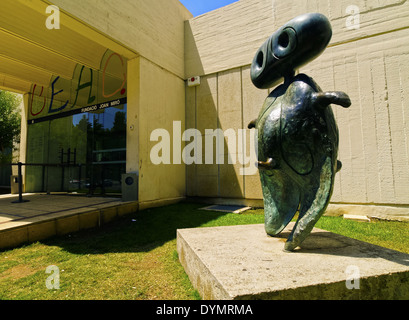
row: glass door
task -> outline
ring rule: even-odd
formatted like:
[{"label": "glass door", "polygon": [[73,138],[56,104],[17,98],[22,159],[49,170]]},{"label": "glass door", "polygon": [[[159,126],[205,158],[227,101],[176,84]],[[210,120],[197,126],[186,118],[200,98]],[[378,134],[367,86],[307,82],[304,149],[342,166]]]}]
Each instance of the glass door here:
[{"label": "glass door", "polygon": [[34,124],[29,126],[28,133],[27,163],[38,165],[26,167],[26,188],[27,192],[75,192],[96,194],[121,193],[121,175],[126,172],[126,104],[92,113],[84,113]]},{"label": "glass door", "polygon": [[126,172],[126,105],[118,108],[116,107],[106,109],[102,112],[94,113],[89,114],[92,119],[93,126],[92,135],[92,150],[89,150],[88,161],[91,165],[91,170],[89,171],[91,192],[112,193],[121,193],[121,175]]}]

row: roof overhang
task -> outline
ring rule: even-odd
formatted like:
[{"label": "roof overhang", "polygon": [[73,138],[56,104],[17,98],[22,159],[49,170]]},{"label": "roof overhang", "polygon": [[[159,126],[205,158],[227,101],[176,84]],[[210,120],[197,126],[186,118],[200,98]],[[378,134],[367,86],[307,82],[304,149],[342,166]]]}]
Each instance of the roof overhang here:
[{"label": "roof overhang", "polygon": [[2,0],[0,14],[0,74],[0,89],[21,93],[28,93],[32,88],[33,84],[40,86],[49,87],[51,81],[56,75],[68,80],[72,79],[76,68],[79,65],[96,70],[100,70],[102,61],[107,50],[112,51],[127,59],[133,59],[139,54],[88,25],[66,12],[60,9],[60,29],[47,29],[46,22],[50,15],[45,11],[52,2],[41,0]]}]

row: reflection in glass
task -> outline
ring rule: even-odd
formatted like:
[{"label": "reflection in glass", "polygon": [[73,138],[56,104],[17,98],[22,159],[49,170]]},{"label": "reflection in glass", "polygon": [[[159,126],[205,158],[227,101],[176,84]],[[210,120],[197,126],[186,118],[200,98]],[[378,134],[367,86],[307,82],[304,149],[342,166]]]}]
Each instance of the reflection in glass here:
[{"label": "reflection in glass", "polygon": [[91,191],[99,189],[103,191],[120,192],[121,188],[121,175],[126,172],[126,104],[122,109],[114,108],[105,109],[104,112],[90,114],[90,120],[92,117],[92,142],[89,143],[87,162],[91,164],[90,171],[87,175],[92,178],[89,183]]},{"label": "reflection in glass", "polygon": [[26,191],[31,192],[47,191],[51,192],[62,191],[70,191],[100,193],[121,193],[121,175],[126,172],[126,105],[106,109],[93,113],[85,113],[31,125],[28,128],[27,163],[46,164],[64,164],[65,166],[44,167],[40,166],[26,168],[27,182]]}]

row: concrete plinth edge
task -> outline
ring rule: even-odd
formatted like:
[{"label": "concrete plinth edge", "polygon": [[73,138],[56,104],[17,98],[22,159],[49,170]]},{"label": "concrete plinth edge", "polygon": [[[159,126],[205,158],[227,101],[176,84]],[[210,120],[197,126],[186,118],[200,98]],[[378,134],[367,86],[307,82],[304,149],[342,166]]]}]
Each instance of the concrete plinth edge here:
[{"label": "concrete plinth edge", "polygon": [[345,237],[322,230],[314,229],[311,235],[296,252],[287,253],[282,250],[293,225],[291,224],[278,238],[266,236],[263,225],[187,229],[177,230],[177,248],[180,261],[194,286],[204,300],[226,300],[315,299],[329,300],[352,299],[409,299],[409,255]]}]

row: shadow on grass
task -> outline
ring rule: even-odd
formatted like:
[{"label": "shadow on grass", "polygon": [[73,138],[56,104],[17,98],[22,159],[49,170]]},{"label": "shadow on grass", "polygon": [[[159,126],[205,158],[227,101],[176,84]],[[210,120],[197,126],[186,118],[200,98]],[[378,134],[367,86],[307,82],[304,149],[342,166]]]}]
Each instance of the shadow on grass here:
[{"label": "shadow on grass", "polygon": [[[368,259],[381,259],[400,264],[404,266],[409,266],[409,256],[408,254],[359,240],[350,238],[336,233],[320,231],[316,231],[308,236],[308,238],[295,250],[295,254],[310,254],[328,256],[342,256],[348,258],[352,258],[365,259],[369,261]],[[285,242],[288,238],[291,232],[284,232],[277,236]]]},{"label": "shadow on grass", "polygon": [[176,229],[193,228],[199,227],[210,221],[217,219],[226,213],[203,211],[198,209],[204,205],[198,204],[183,203],[165,207],[150,209],[146,210],[126,216],[117,221],[113,222],[98,229],[89,230],[62,237],[53,238],[42,242],[47,245],[63,247],[68,252],[79,254],[97,254],[127,252],[148,252],[172,240],[176,239]]}]

